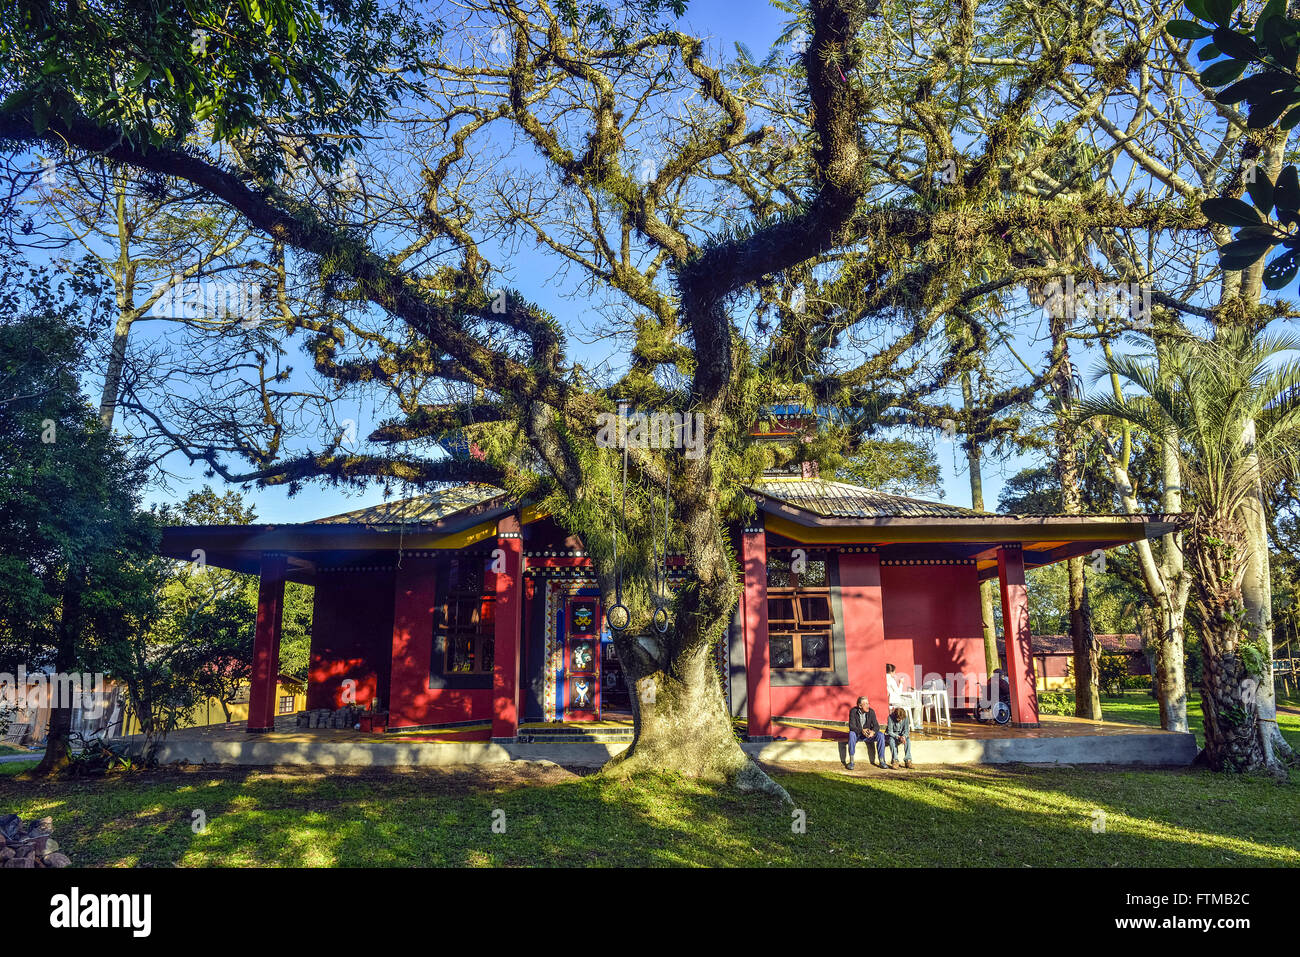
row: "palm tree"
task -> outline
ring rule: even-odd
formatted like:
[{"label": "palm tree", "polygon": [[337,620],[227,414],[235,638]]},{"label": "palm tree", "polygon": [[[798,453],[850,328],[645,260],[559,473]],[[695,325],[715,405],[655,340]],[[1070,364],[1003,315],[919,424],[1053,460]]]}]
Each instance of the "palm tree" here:
[{"label": "palm tree", "polygon": [[1180,460],[1192,509],[1184,515],[1186,551],[1193,575],[1194,596],[1201,616],[1204,665],[1202,688],[1206,757],[1215,770],[1282,769],[1265,745],[1254,695],[1260,679],[1269,673],[1266,646],[1249,635],[1242,592],[1247,556],[1245,510],[1260,481],[1267,484],[1296,473],[1300,436],[1300,337],[1220,327],[1209,340],[1181,333],[1168,344],[1164,363],[1158,366],[1149,355],[1110,356],[1104,375],[1115,374],[1135,386],[1140,394],[1131,399],[1097,398],[1080,402],[1075,413],[1080,420],[1122,420],[1147,432],[1157,441],[1173,447]]}]

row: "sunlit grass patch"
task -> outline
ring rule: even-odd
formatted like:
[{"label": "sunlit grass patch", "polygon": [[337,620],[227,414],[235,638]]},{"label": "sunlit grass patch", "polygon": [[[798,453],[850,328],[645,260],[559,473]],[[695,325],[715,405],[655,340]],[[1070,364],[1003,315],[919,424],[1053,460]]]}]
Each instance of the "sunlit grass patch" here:
[{"label": "sunlit grass patch", "polygon": [[[1263,777],[1217,775],[1207,771],[1090,767],[935,767],[893,772],[814,765],[771,769],[793,797],[793,808],[765,796],[722,791],[672,775],[627,779],[511,765],[472,769],[271,770],[240,768],[161,769],[87,781],[27,782],[0,778],[0,807],[28,816],[53,815],[59,841],[76,864],[110,866],[343,866],[1061,866],[1300,866],[1300,788]],[[206,826],[193,827],[198,810]]]}]

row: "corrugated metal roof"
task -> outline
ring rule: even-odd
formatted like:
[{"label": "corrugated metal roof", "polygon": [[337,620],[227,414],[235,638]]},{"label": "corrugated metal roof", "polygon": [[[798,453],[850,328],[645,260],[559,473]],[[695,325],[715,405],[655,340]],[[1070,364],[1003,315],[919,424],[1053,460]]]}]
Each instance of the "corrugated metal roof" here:
[{"label": "corrugated metal roof", "polygon": [[[1095,634],[1094,637],[1102,650],[1111,653],[1140,653],[1142,649],[1140,636],[1133,634]],[[1034,654],[1071,654],[1073,650],[1072,637],[1067,635],[1032,635],[1031,646]],[[996,642],[1000,654],[1005,652],[1005,641],[999,637]]]},{"label": "corrugated metal roof", "polygon": [[755,491],[808,512],[829,518],[937,517],[975,517],[992,514],[958,506],[889,494],[850,484],[822,479],[784,478],[763,480],[752,486]]},{"label": "corrugated metal roof", "polygon": [[365,508],[315,520],[309,524],[361,524],[365,525],[435,523],[455,513],[483,503],[503,495],[503,490],[486,484],[471,483],[447,488],[406,499],[396,500]]}]

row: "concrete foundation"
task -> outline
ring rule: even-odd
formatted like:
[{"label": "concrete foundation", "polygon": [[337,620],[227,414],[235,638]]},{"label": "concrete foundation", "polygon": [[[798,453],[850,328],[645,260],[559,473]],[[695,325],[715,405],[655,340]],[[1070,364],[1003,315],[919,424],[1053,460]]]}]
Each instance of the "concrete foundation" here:
[{"label": "concrete foundation", "polygon": [[[480,741],[438,741],[330,740],[324,734],[316,740],[280,740],[272,733],[235,741],[216,741],[177,737],[162,744],[156,754],[162,763],[220,764],[254,766],[293,765],[327,767],[360,766],[452,766],[544,760],[567,766],[599,766],[626,748],[627,743],[551,742],[502,744]],[[1194,735],[1154,731],[1116,735],[1075,735],[1060,737],[1005,737],[976,739],[916,740],[913,744],[913,763],[925,765],[1029,763],[1058,764],[1126,764],[1156,766],[1186,766],[1194,760],[1197,752]],[[745,743],[744,749],[764,763],[805,762],[843,763],[847,757],[847,742],[838,740],[791,740]],[[870,751],[860,743],[856,761],[868,764]]]}]

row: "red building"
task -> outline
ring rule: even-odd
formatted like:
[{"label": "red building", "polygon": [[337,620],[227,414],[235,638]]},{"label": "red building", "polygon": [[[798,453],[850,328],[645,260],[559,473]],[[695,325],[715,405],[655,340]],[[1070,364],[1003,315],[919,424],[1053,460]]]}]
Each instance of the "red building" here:
[{"label": "red building", "polygon": [[[537,510],[487,486],[465,486],[302,524],[171,527],[164,534],[164,555],[261,575],[249,731],[272,728],[283,584],[287,579],[316,586],[307,708],[380,704],[390,731],[491,723],[492,738],[512,739],[523,721],[584,721],[630,715],[631,704],[582,544]],[[1024,574],[1028,569],[1166,533],[1172,526],[1161,516],[994,515],[814,478],[771,476],[749,490],[758,508],[752,525],[734,530],[744,588],[728,639],[718,650],[718,667],[733,715],[747,718],[750,738],[798,733],[781,719],[841,721],[858,695],[886,702],[885,664],[890,662],[917,687],[934,680],[945,682],[954,711],[973,706],[985,675],[978,583],[993,578],[1001,590],[1014,723],[1033,727],[1038,719]]]},{"label": "red building", "polygon": [[[1054,690],[1073,686],[1073,645],[1071,635],[1034,635],[1031,643],[1039,690]],[[1143,650],[1140,637],[1136,634],[1096,634],[1094,637],[1102,654],[1115,655],[1125,658],[1128,676],[1148,676],[1152,674],[1151,666]],[[999,638],[998,649],[1000,658],[1005,661],[1004,642]]]}]

